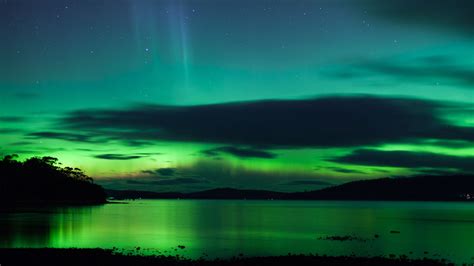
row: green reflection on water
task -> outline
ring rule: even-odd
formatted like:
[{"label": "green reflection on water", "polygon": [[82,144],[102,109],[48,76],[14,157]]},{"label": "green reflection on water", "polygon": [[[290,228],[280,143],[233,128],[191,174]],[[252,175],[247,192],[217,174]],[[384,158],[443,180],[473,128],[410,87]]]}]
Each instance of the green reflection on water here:
[{"label": "green reflection on water", "polygon": [[[66,208],[51,208],[0,215],[1,236],[0,247],[92,247],[133,249],[139,245],[144,253],[179,254],[191,257],[198,257],[206,253],[210,256],[228,257],[242,253],[246,255],[278,255],[290,253],[346,254],[371,255],[403,254],[421,257],[438,254],[442,257],[457,261],[468,262],[474,254],[474,204],[464,203],[365,202],[310,201],[234,201],[180,200],[143,200],[122,204],[109,204],[102,206]],[[318,237],[352,235],[361,239],[352,241],[332,241],[318,239]],[[392,234],[391,230],[398,230],[401,234]],[[175,249],[179,245],[185,245],[185,249]],[[381,237],[375,238],[375,233]]]}]

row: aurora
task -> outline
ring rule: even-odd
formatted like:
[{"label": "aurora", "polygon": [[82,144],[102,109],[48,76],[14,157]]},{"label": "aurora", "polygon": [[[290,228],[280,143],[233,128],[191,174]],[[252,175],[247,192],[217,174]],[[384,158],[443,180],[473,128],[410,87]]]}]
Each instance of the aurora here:
[{"label": "aurora", "polygon": [[424,174],[474,174],[474,20],[460,9],[474,9],[471,1],[435,1],[437,8],[419,1],[319,1],[221,1],[161,0],[43,1],[5,0],[0,3],[0,155],[17,154],[22,158],[34,156],[54,156],[65,164],[80,168],[106,188],[163,191],[196,191],[210,188],[223,187],[300,191],[321,188],[353,180]]}]

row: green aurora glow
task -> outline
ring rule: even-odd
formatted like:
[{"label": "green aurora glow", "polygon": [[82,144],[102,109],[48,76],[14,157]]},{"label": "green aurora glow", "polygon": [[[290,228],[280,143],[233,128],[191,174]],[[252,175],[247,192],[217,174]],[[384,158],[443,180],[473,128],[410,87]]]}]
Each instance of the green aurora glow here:
[{"label": "green aurora glow", "polygon": [[[21,158],[46,155],[58,157],[63,164],[81,168],[108,188],[149,189],[159,191],[187,191],[218,187],[260,188],[287,191],[315,189],[349,180],[426,173],[474,173],[474,132],[474,21],[452,3],[438,0],[423,4],[419,1],[328,1],[215,1],[169,0],[155,1],[3,0],[0,6],[0,154],[18,153]],[[199,124],[200,115],[186,110],[211,110],[209,117],[219,117],[220,108],[232,108],[234,101],[242,105],[238,112],[243,113],[247,103],[266,108],[268,103],[258,101],[270,99],[285,100],[276,110],[283,110],[293,103],[297,105],[308,99],[317,99],[312,104],[318,106],[327,99],[345,98],[357,111],[366,108],[357,102],[382,103],[397,99],[394,109],[414,117],[411,123],[417,124],[416,118],[419,113],[435,121],[412,134],[409,130],[399,137],[385,132],[382,124],[368,124],[363,120],[353,126],[356,133],[360,127],[383,133],[373,135],[374,139],[357,139],[350,145],[322,144],[317,140],[311,141],[309,135],[318,125],[305,133],[305,128],[315,123],[313,117],[295,118],[295,132],[287,131],[279,118],[259,114],[261,129],[281,126],[288,141],[272,137],[272,132],[253,131],[236,123],[234,133],[211,133],[212,123]],[[321,131],[338,130],[338,125],[347,123],[333,112],[321,114]],[[426,157],[408,166],[400,155]],[[434,14],[430,4],[443,4],[444,14]],[[458,1],[458,5],[473,9],[471,1]],[[430,107],[419,110],[413,98]],[[386,159],[360,158],[376,154]],[[351,144],[352,132],[348,130],[345,137]],[[295,136],[300,136],[305,142],[301,145]],[[170,169],[164,176],[158,169]],[[440,159],[447,164],[440,166],[436,164]],[[299,185],[292,181],[310,181]],[[104,115],[109,119],[100,126]]]}]

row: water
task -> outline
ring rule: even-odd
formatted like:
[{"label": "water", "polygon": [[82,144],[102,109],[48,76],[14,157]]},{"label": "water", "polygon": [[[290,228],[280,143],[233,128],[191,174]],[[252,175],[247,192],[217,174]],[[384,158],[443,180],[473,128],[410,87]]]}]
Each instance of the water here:
[{"label": "water", "polygon": [[[348,255],[353,253],[360,256],[375,255],[404,254],[410,257],[423,257],[446,258],[455,262],[470,262],[474,252],[474,204],[465,203],[409,202],[361,202],[339,201],[247,201],[243,200],[229,201],[195,200],[141,200],[120,204],[111,204],[89,207],[46,208],[34,212],[0,213],[0,247],[53,247],[110,248],[115,247],[131,250],[139,246],[142,253],[169,254],[178,254],[189,257],[201,257],[204,253],[212,257],[228,257],[242,253],[247,256],[258,255],[281,255],[289,253],[313,253],[333,255]],[[317,239],[321,237],[352,235],[360,239],[351,241],[338,241]],[[176,249],[178,245],[185,245],[184,249]],[[401,233],[390,233],[395,230]]]}]

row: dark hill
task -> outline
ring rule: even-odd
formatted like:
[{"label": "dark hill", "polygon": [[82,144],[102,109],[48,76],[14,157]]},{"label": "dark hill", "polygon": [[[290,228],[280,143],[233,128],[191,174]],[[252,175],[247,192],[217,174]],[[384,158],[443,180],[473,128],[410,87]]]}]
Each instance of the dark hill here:
[{"label": "dark hill", "polygon": [[306,199],[349,200],[402,200],[425,201],[448,201],[465,199],[474,195],[474,176],[461,175],[457,176],[424,176],[400,178],[385,178],[373,180],[364,180],[351,182],[317,191],[294,193],[288,196],[293,199]]},{"label": "dark hill", "polygon": [[141,198],[146,199],[178,199],[176,198],[185,199],[271,199],[273,198],[278,199],[283,197],[285,193],[261,190],[243,190],[228,188],[218,188],[214,189],[190,193],[166,192],[162,193],[146,191],[126,190],[106,190],[108,196],[117,199],[137,199]]},{"label": "dark hill", "polygon": [[0,199],[4,206],[11,206],[17,204],[50,204],[54,203],[67,204],[89,204],[104,203],[106,200],[106,194],[102,187],[94,183],[92,179],[86,175],[78,168],[65,167],[61,167],[57,159],[52,157],[30,158],[23,162],[15,160],[15,156],[5,156],[0,162]]},{"label": "dark hill", "polygon": [[197,192],[189,193],[163,193],[139,191],[130,191],[108,190],[108,195],[120,199],[148,198],[159,199],[169,199],[173,198],[192,199],[275,199],[298,200],[381,200],[446,201],[469,200],[474,196],[474,176],[466,175],[453,175],[451,176],[423,176],[399,178],[386,178],[371,180],[364,180],[351,182],[315,191],[290,193],[278,192],[263,190],[243,190],[228,188],[220,188]]},{"label": "dark hill", "polygon": [[139,198],[148,199],[171,199],[184,198],[185,194],[182,193],[168,192],[161,193],[148,191],[132,190],[116,190],[106,189],[107,196],[112,198],[115,199],[141,199]]}]

